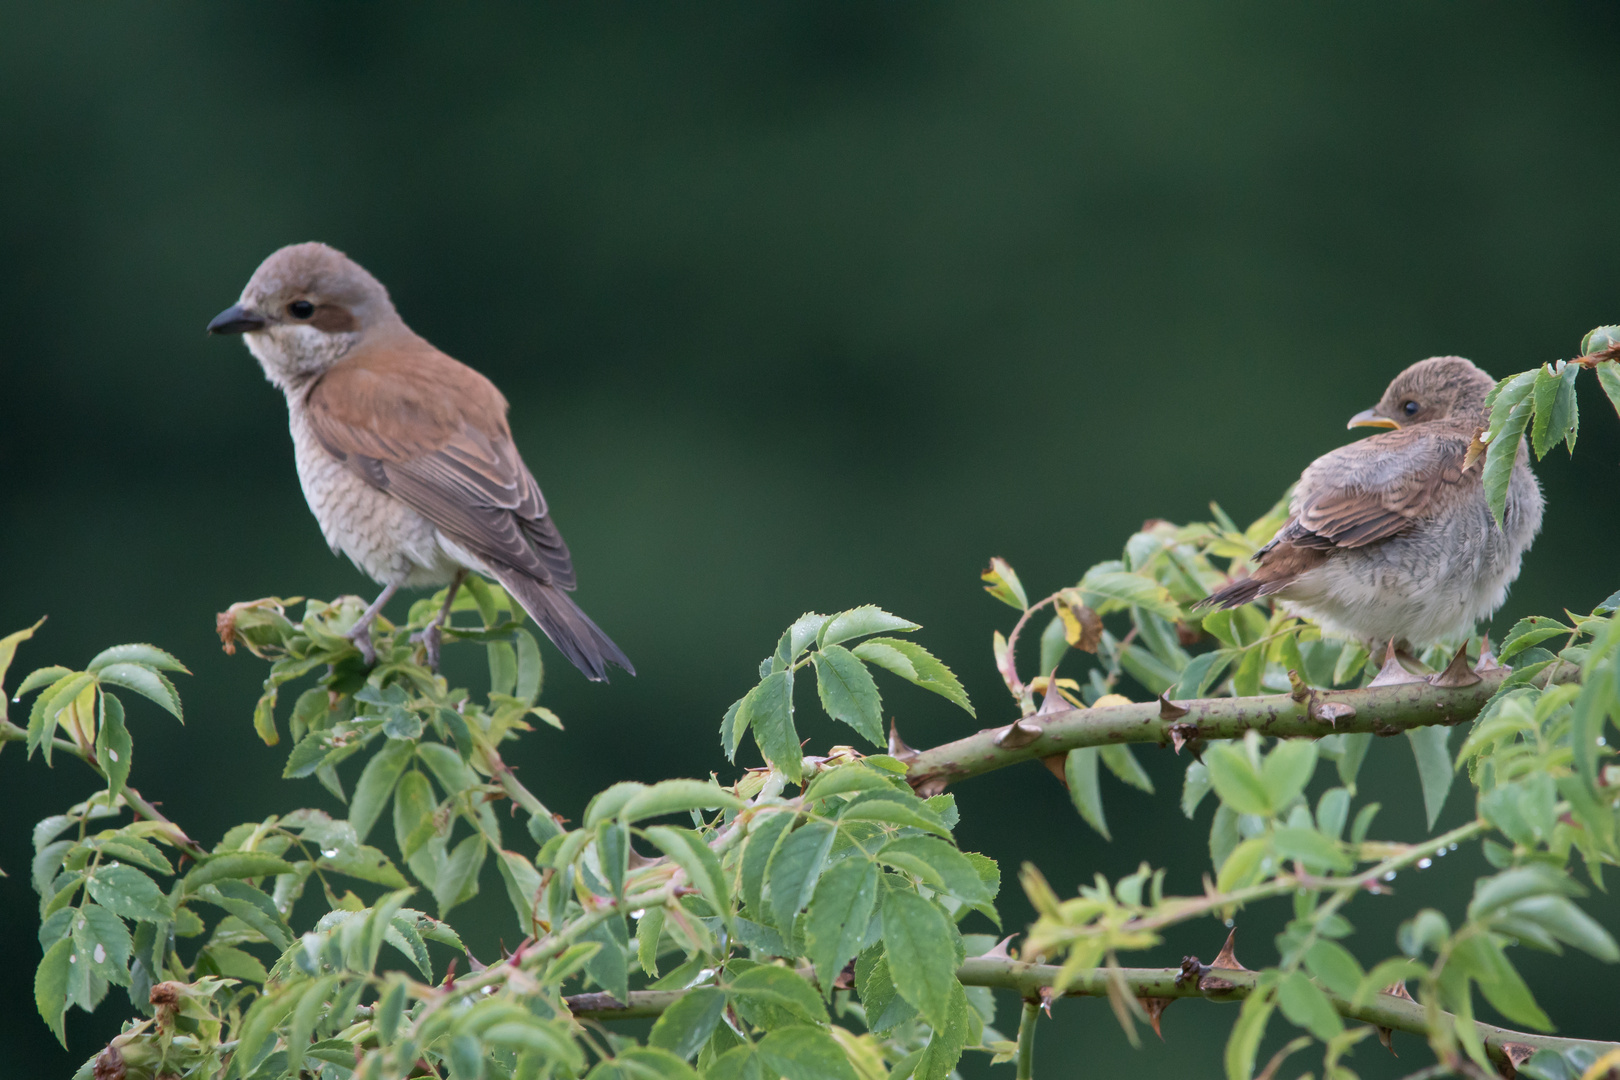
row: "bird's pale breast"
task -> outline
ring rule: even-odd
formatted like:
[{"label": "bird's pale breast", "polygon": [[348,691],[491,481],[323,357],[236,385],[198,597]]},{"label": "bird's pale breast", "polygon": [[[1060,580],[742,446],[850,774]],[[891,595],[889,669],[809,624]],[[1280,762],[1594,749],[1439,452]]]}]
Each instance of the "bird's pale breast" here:
[{"label": "bird's pale breast", "polygon": [[346,554],[361,570],[380,583],[410,586],[433,586],[448,583],[460,562],[443,549],[437,529],[423,517],[396,498],[371,486],[323,447],[309,429],[299,401],[289,397],[290,425],[300,483],[310,508],[332,550]]},{"label": "bird's pale breast", "polygon": [[1298,613],[1312,617],[1327,630],[1371,644],[1394,638],[1422,644],[1461,637],[1499,608],[1541,523],[1543,504],[1539,486],[1527,463],[1520,461],[1512,477],[1503,528],[1498,529],[1490,515],[1482,489],[1475,484],[1449,512],[1422,521],[1394,538],[1362,548],[1341,550],[1317,568],[1305,573],[1278,594]]}]

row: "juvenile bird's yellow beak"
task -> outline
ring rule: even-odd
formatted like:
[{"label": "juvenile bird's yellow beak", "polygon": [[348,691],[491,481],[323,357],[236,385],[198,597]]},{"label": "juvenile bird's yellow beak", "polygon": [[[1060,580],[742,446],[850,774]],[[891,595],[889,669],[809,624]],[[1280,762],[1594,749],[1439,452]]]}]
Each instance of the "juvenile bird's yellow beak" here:
[{"label": "juvenile bird's yellow beak", "polygon": [[1354,415],[1347,424],[1347,428],[1366,427],[1395,429],[1400,427],[1399,423],[1394,420],[1377,413],[1375,409],[1369,408]]}]

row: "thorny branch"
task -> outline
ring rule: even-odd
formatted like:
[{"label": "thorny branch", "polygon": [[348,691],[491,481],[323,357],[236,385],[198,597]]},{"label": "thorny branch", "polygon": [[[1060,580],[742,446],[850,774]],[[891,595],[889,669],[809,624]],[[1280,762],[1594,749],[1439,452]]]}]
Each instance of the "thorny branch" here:
[{"label": "thorny branch", "polygon": [[[1107,997],[1111,981],[1121,981],[1132,996],[1164,999],[1197,998],[1220,1002],[1242,1001],[1253,990],[1258,972],[1225,968],[1213,969],[1188,956],[1179,968],[1096,968],[1073,979],[1063,996]],[[964,986],[980,986],[1014,991],[1026,1000],[1050,998],[1061,967],[986,956],[967,959],[956,973]],[[1381,992],[1360,1005],[1324,990],[1337,1012],[1349,1019],[1418,1035],[1426,1034],[1430,1025],[1424,1006],[1407,997]],[[575,1017],[602,1021],[654,1016],[671,1006],[685,991],[631,991],[629,1003],[621,1004],[605,994],[579,994],[563,999]],[[1620,1043],[1567,1038],[1516,1031],[1477,1021],[1474,1027],[1493,1056],[1506,1058],[1505,1043],[1560,1051],[1583,1046],[1600,1054],[1620,1048]],[[1453,1021],[1451,1014],[1441,1014],[1444,1023]]]},{"label": "thorny branch", "polygon": [[1416,727],[1460,724],[1474,719],[1512,671],[1505,668],[1484,669],[1476,683],[1459,687],[1438,686],[1423,680],[1348,690],[1313,690],[1304,695],[1282,694],[1255,697],[1199,699],[1173,703],[1154,702],[1060,710],[1023,717],[1017,723],[1023,738],[1003,739],[1007,727],[987,728],[967,737],[922,751],[901,750],[897,755],[909,765],[908,780],[921,795],[935,795],[949,784],[1007,766],[1080,748],[1123,743],[1154,743],[1179,746],[1197,739],[1234,739],[1253,729],[1265,736],[1318,738],[1337,733],[1392,735]]}]

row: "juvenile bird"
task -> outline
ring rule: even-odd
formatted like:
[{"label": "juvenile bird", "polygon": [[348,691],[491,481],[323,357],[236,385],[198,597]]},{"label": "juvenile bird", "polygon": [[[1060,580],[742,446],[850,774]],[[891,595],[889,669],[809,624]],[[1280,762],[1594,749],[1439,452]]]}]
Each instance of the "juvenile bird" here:
[{"label": "juvenile bird", "polygon": [[1498,528],[1490,514],[1482,484],[1483,462],[1465,464],[1468,447],[1489,416],[1483,404],[1495,381],[1465,358],[1448,356],[1421,360],[1396,376],[1377,405],[1352,417],[1348,425],[1393,429],[1331,451],[1305,469],[1292,495],[1290,519],[1256,556],[1253,573],[1213,593],[1202,604],[1228,608],[1274,594],[1288,611],[1314,620],[1330,635],[1352,638],[1380,656],[1390,640],[1414,649],[1465,635],[1500,607],[1541,524],[1543,495],[1528,463],[1528,442],[1520,444],[1509,484],[1503,527]]},{"label": "juvenile bird", "polygon": [[506,399],[487,378],[436,349],[404,324],[382,283],[345,255],[322,243],[301,243],[277,250],[258,267],[236,303],[215,317],[206,328],[213,334],[241,334],[268,379],[286,394],[298,474],[307,500],[333,553],[343,553],[384,588],[348,634],[370,664],[376,660],[369,629],[379,611],[400,587],[452,586],[447,601],[420,637],[436,670],[442,626],[460,583],[470,570],[494,578],[517,600],[564,655],[591,680],[605,680],[609,662],[635,674],[627,657],[566,594],[577,586],[569,552],[509,432]]}]

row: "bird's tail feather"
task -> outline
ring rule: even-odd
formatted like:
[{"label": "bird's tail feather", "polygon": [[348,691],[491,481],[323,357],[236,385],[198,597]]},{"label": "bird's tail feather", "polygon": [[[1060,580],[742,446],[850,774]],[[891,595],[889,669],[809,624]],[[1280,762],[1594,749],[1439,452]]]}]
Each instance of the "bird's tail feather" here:
[{"label": "bird's tail feather", "polygon": [[1331,545],[1317,546],[1312,538],[1305,538],[1312,543],[1278,538],[1255,555],[1261,563],[1249,576],[1233,581],[1196,604],[1196,608],[1233,608],[1280,592],[1326,561],[1333,550]]},{"label": "bird's tail feather", "polygon": [[502,568],[495,573],[497,580],[521,605],[570,662],[593,681],[607,681],[607,665],[612,663],[634,676],[636,670],[623,652],[583,611],[567,594],[554,586],[515,571]]},{"label": "bird's tail feather", "polygon": [[1292,575],[1284,578],[1273,578],[1254,575],[1233,582],[1194,604],[1194,609],[1213,608],[1234,608],[1272,594],[1287,586],[1293,580]]}]

